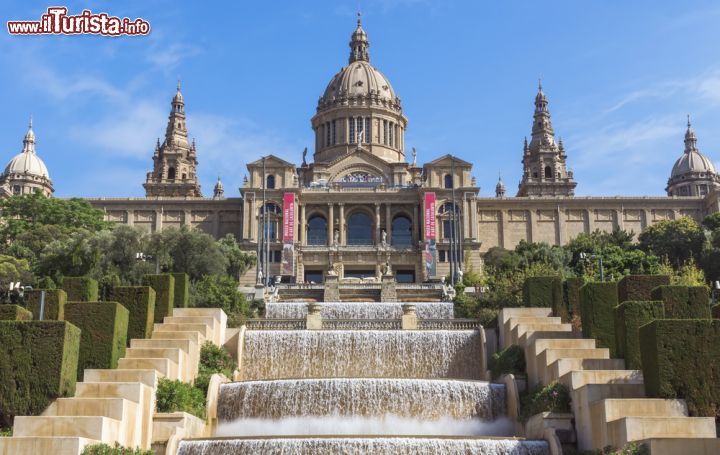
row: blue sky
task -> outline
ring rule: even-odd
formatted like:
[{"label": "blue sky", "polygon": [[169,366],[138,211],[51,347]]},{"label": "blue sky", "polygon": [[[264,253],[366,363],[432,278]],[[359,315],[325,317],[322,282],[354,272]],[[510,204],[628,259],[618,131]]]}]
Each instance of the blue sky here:
[{"label": "blue sky", "polygon": [[[520,177],[523,136],[529,135],[538,76],[542,77],[556,133],[562,137],[576,178],[578,195],[662,195],[673,162],[682,154],[686,114],[691,113],[700,149],[718,163],[720,154],[720,4],[712,1],[469,1],[369,0],[362,1],[188,2],[162,1],[67,2],[71,14],[86,8],[113,15],[145,18],[153,28],[149,37],[43,36],[9,36],[5,28],[0,35],[0,159],[4,162],[20,151],[29,115],[33,115],[39,153],[48,165],[58,196],[140,196],[157,136],[163,136],[177,77],[181,77],[190,135],[197,139],[200,178],[205,195],[211,194],[215,179],[221,175],[228,196],[237,196],[247,162],[269,153],[300,163],[302,149],[314,145],[310,122],[318,99],[333,74],[347,63],[349,37],[355,26],[355,11],[362,8],[364,27],[369,34],[371,62],[387,76],[403,103],[409,125],[405,145],[416,148],[421,163],[450,152],[472,163],[483,196],[493,195],[499,171],[513,195]],[[37,19],[54,2],[4,1],[0,7],[1,21]]]}]

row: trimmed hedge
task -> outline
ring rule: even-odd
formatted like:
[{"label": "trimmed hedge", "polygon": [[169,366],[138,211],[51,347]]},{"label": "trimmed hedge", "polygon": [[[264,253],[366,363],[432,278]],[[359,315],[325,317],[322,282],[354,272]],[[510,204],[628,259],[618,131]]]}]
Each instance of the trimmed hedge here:
[{"label": "trimmed hedge", "polygon": [[65,308],[66,320],[77,326],[82,330],[78,366],[78,379],[82,379],[85,369],[89,368],[110,369],[116,368],[118,360],[124,356],[127,342],[127,336],[129,311],[117,302],[69,302]]},{"label": "trimmed hedge", "polygon": [[171,273],[175,281],[174,284],[174,300],[173,298],[175,308],[187,308],[189,305],[190,283],[189,276],[185,273]]},{"label": "trimmed hedge", "polygon": [[641,326],[656,319],[663,319],[665,316],[663,301],[625,301],[614,309],[615,317],[616,349],[617,356],[625,359],[625,365],[627,369],[641,369],[640,343],[638,329]]},{"label": "trimmed hedge", "polygon": [[660,286],[652,290],[652,296],[653,300],[660,300],[664,302],[665,312],[666,319],[707,319],[711,318],[708,290],[703,286]]},{"label": "trimmed hedge", "polygon": [[6,304],[0,304],[0,320],[28,321],[32,320],[32,313],[26,309],[18,305]]},{"label": "trimmed hedge", "polygon": [[489,359],[488,368],[490,370],[492,379],[496,379],[503,374],[524,374],[526,369],[526,363],[524,349],[517,345],[511,345],[504,350],[497,352]]},{"label": "trimmed hedge", "polygon": [[666,275],[627,275],[618,282],[618,302],[621,303],[627,301],[644,301],[655,300],[652,296],[652,290],[657,287],[670,284],[670,277]]},{"label": "trimmed hedge", "polygon": [[44,411],[51,401],[60,396],[73,396],[75,391],[78,356],[80,341],[80,330],[70,323],[63,321],[0,321],[0,427],[12,427],[15,415],[38,415]]},{"label": "trimmed hedge", "polygon": [[127,342],[134,338],[144,339],[145,338],[150,338],[153,328],[155,308],[156,296],[154,289],[148,286],[122,286],[112,288],[110,295],[110,300],[119,303],[129,311],[129,317],[127,335]]},{"label": "trimmed hedge", "polygon": [[609,348],[611,357],[617,357],[615,333],[614,314],[614,309],[618,304],[617,297],[618,299],[617,285],[613,282],[590,282],[581,287],[580,294],[583,338],[596,338],[598,347]]},{"label": "trimmed hedge", "polygon": [[571,316],[579,315],[581,314],[580,303],[580,289],[584,284],[585,282],[583,278],[567,278],[564,283],[564,296],[568,310]]},{"label": "trimmed hedge", "polygon": [[554,315],[562,318],[563,322],[568,320],[568,311],[563,296],[563,284],[561,278],[554,276],[540,276],[538,277],[530,277],[525,280],[523,287],[523,302],[525,307],[543,307],[552,308]]},{"label": "trimmed hedge", "polygon": [[[45,309],[44,320],[64,320],[64,308],[67,301],[67,295],[65,291],[61,289],[55,289],[51,290],[45,290]],[[32,314],[34,320],[39,320],[41,297],[41,290],[31,290],[24,293],[25,306]]]},{"label": "trimmed hedge", "polygon": [[142,283],[143,285],[152,287],[156,293],[156,300],[154,318],[154,323],[162,323],[165,316],[172,316],[173,311],[175,282],[174,277],[170,274],[149,274],[143,276]]},{"label": "trimmed hedge", "polygon": [[98,302],[98,283],[96,280],[89,277],[81,276],[83,277],[64,277],[61,288],[67,293],[67,300],[75,302]]},{"label": "trimmed hedge", "polygon": [[641,327],[640,331],[642,366],[646,393],[650,398],[685,399],[691,416],[720,417],[720,320],[710,320],[664,319],[654,321]]}]

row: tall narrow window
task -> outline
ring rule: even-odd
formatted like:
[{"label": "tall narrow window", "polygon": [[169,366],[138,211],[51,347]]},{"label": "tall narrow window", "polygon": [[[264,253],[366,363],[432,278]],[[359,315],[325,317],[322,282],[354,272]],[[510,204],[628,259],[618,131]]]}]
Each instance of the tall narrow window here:
[{"label": "tall narrow window", "polygon": [[452,175],[448,174],[446,174],[444,178],[444,187],[450,189],[448,188],[453,188],[453,179]]},{"label": "tall narrow window", "polygon": [[388,124],[387,120],[383,120],[383,144],[387,145],[388,141]]},{"label": "tall narrow window", "polygon": [[370,143],[372,142],[372,136],[371,121],[370,117],[366,117],[365,120],[365,142],[369,144]]},{"label": "tall narrow window", "polygon": [[337,143],[336,140],[336,120],[332,120],[331,127],[331,144],[334,145]]},{"label": "tall narrow window", "polygon": [[357,132],[358,142],[360,142],[363,137],[362,133],[363,131],[363,119],[362,117],[358,117],[356,118]]},{"label": "tall narrow window", "polygon": [[352,116],[349,119],[349,134],[350,136],[349,143],[354,143],[356,142],[355,129],[355,120]]},{"label": "tall narrow window", "polygon": [[268,175],[266,179],[266,189],[275,189],[275,176],[273,175]]},{"label": "tall narrow window", "polygon": [[395,135],[394,133],[395,141],[395,148],[400,148],[400,141],[399,134],[398,134],[400,129],[398,125],[399,124],[395,124]]},{"label": "tall narrow window", "polygon": [[389,125],[389,145],[392,147],[394,147],[394,137],[393,133],[394,125],[391,121]]},{"label": "tall narrow window", "polygon": [[552,178],[552,170],[550,166],[546,166],[544,172],[544,174],[545,178]]},{"label": "tall narrow window", "polygon": [[325,127],[325,145],[327,146],[331,144],[330,130],[327,123],[326,122],[324,129]]},{"label": "tall narrow window", "polygon": [[174,180],[175,178],[176,172],[174,167],[170,167],[168,170],[168,180]]}]

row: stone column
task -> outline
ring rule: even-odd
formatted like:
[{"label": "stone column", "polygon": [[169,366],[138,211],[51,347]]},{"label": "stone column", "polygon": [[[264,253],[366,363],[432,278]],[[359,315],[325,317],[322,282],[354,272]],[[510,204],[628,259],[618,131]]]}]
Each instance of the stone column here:
[{"label": "stone column", "polygon": [[381,282],[381,302],[396,302],[397,300],[396,281],[394,275],[385,273],[382,277]]},{"label": "stone column", "polygon": [[300,212],[299,219],[300,217],[300,232],[298,233],[299,241],[302,246],[306,245],[307,227],[306,228],[305,204],[300,204],[299,208]]},{"label": "stone column", "polygon": [[127,215],[127,223],[129,226],[133,226],[134,224],[134,210],[128,210],[126,211]]},{"label": "stone column", "polygon": [[159,232],[162,230],[162,226],[163,222],[162,221],[162,217],[163,213],[161,208],[161,210],[155,210],[155,232]]},{"label": "stone column", "polygon": [[403,314],[401,318],[401,326],[402,330],[416,330],[418,329],[416,309],[416,304],[402,304],[402,308]]},{"label": "stone column", "polygon": [[345,246],[346,242],[346,233],[345,220],[344,203],[339,203],[339,220],[340,240],[340,244]]},{"label": "stone column", "polygon": [[643,209],[644,217],[642,228],[643,230],[650,226],[652,223],[651,211],[647,209]]},{"label": "stone column", "polygon": [[502,248],[509,248],[507,240],[508,230],[508,220],[509,214],[507,210],[500,210],[500,236],[499,243]]},{"label": "stone column", "polygon": [[386,217],[385,230],[387,234],[387,245],[391,245],[392,243],[392,228],[391,209],[391,205],[390,203],[386,203]]},{"label": "stone column", "polygon": [[248,213],[250,217],[250,232],[249,238],[255,242],[259,241],[258,234],[259,236],[258,227],[259,222],[258,218],[259,214],[256,208],[256,202],[254,198],[253,198],[248,205]]},{"label": "stone column", "polygon": [[473,240],[477,241],[479,239],[478,230],[477,203],[477,199],[474,195],[470,202],[470,208],[469,206],[470,212],[471,228],[470,235]]},{"label": "stone column", "polygon": [[562,212],[558,204],[556,212],[556,245],[564,245],[565,241],[564,221],[562,216]]},{"label": "stone column", "polygon": [[379,246],[381,241],[380,236],[380,203],[375,203],[375,226],[376,230],[375,235],[375,244]]},{"label": "stone column", "polygon": [[187,226],[191,226],[191,214],[190,210],[184,210],[183,213],[183,225]]},{"label": "stone column", "polygon": [[308,308],[306,320],[306,329],[311,330],[321,330],[322,328],[321,305],[318,303],[309,303]]},{"label": "stone column", "polygon": [[419,239],[419,216],[418,214],[419,208],[416,204],[413,209],[412,232],[413,246],[417,246]]},{"label": "stone column", "polygon": [[529,238],[526,240],[529,242],[534,242],[537,235],[537,219],[536,214],[534,210],[531,209],[527,211],[528,215],[528,221],[530,229],[529,230]]},{"label": "stone column", "polygon": [[590,233],[594,231],[594,221],[593,217],[594,213],[592,209],[586,209],[587,225],[587,232]]},{"label": "stone column", "polygon": [[333,245],[334,233],[334,205],[330,203],[328,205],[328,236],[327,234],[328,240],[328,245],[331,246]]},{"label": "stone column", "polygon": [[339,277],[336,275],[331,275],[327,274],[325,277],[324,286],[324,295],[323,300],[326,302],[340,302],[339,289]]},{"label": "stone column", "polygon": [[[213,221],[213,232],[216,239],[220,239],[220,232],[221,210],[218,210],[213,213],[214,214]],[[189,210],[185,212],[186,221],[186,225],[191,226],[191,214]]]}]

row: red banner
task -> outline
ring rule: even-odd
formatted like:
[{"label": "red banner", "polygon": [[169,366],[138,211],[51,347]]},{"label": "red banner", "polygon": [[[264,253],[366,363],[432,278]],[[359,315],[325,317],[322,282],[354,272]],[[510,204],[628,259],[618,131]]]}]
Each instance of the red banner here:
[{"label": "red banner", "polygon": [[282,270],[282,275],[295,276],[294,259],[294,242],[295,220],[295,193],[285,193],[283,200],[283,233]]},{"label": "red banner", "polygon": [[430,279],[437,274],[437,257],[436,234],[436,196],[434,192],[425,193],[424,208],[424,217],[425,249],[424,253],[425,261],[426,279]]}]

